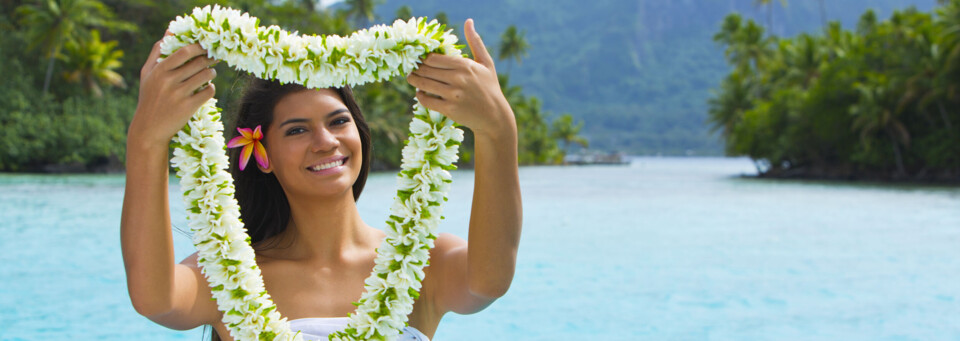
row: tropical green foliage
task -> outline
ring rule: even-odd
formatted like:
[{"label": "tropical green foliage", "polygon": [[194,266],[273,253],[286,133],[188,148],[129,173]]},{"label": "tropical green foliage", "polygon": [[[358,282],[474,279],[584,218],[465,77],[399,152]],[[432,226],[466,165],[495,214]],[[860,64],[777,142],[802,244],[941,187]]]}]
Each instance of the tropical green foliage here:
[{"label": "tropical green foliage", "polygon": [[721,154],[723,143],[717,134],[710,134],[706,121],[710,92],[732,69],[724,62],[723,51],[712,39],[727,13],[737,11],[767,27],[768,10],[772,12],[774,31],[789,37],[804,32],[823,32],[824,18],[841,21],[850,29],[864,10],[871,7],[884,16],[912,5],[928,10],[934,7],[936,0],[858,0],[788,1],[787,7],[775,0],[770,7],[756,7],[755,0],[691,1],[647,0],[627,1],[595,1],[569,0],[535,1],[500,0],[468,1],[429,0],[389,0],[377,8],[380,18],[392,19],[397,8],[409,5],[416,16],[432,16],[442,9],[454,24],[474,17],[479,32],[497,57],[500,36],[510,24],[527,33],[525,37],[531,47],[521,66],[499,61],[499,72],[508,71],[512,83],[523,87],[525,92],[540,99],[544,110],[560,113],[567,112],[585,123],[581,134],[589,140],[591,149],[639,154]]},{"label": "tropical green foliage", "polygon": [[356,27],[369,27],[376,17],[374,9],[381,1],[373,0],[345,0],[344,2],[347,6],[345,12],[347,17],[353,20]]},{"label": "tropical green foliage", "polygon": [[126,129],[132,117],[132,109],[136,104],[136,93],[106,91],[103,99],[82,95],[71,95],[60,101],[51,101],[49,96],[44,96],[33,77],[17,71],[23,69],[27,64],[20,60],[9,60],[0,66],[0,74],[5,75],[0,90],[5,95],[0,98],[0,170],[11,171],[104,171],[116,168],[123,163]]},{"label": "tropical green foliage", "polygon": [[68,42],[65,46],[65,55],[58,56],[63,60],[68,71],[64,73],[64,79],[70,82],[79,82],[96,97],[103,97],[103,92],[99,84],[101,83],[122,88],[126,88],[126,83],[121,75],[114,71],[122,65],[120,61],[124,51],[116,49],[117,41],[112,41],[104,43],[100,39],[99,31],[93,29],[90,40],[79,42]]},{"label": "tropical green foliage", "polygon": [[[127,127],[136,105],[139,71],[154,42],[161,38],[169,21],[197,6],[208,5],[210,1],[190,0],[159,1],[145,0],[33,0],[18,6],[0,6],[0,26],[5,32],[0,38],[0,73],[6,78],[0,87],[0,171],[84,171],[122,168]],[[315,0],[234,0],[215,3],[245,10],[260,18],[262,25],[277,25],[306,34],[347,34],[376,20],[375,8],[382,0],[349,0],[333,8],[321,8]],[[379,170],[399,167],[401,149],[407,134],[415,90],[400,77],[391,81],[357,88],[355,93],[374,136],[374,167]],[[503,77],[503,85],[520,123],[520,159],[524,164],[558,163],[564,154],[557,146],[558,135],[550,129],[549,113],[542,110],[537,98],[525,96],[520,86],[508,85]],[[247,75],[220,64],[216,81],[217,97],[228,121],[232,120]],[[472,136],[468,130],[461,154],[461,166],[469,166],[472,161]],[[408,19],[413,11],[408,7],[397,12]],[[431,16],[446,21],[444,12]]]},{"label": "tropical green foliage", "polygon": [[547,123],[546,119],[549,113],[543,110],[540,100],[535,97],[528,97],[523,94],[521,87],[509,84],[509,77],[501,74],[500,82],[505,94],[513,109],[516,117],[518,129],[518,148],[522,151],[519,156],[519,163],[527,164],[561,163],[565,152],[558,148],[557,141],[552,137],[553,133]]},{"label": "tropical green foliage", "polygon": [[577,144],[584,148],[589,147],[589,141],[578,135],[583,128],[583,121],[575,124],[572,115],[568,113],[565,113],[553,121],[552,130],[552,137],[562,143],[561,150],[567,150],[571,144]]},{"label": "tropical green foliage", "polygon": [[[529,44],[525,37],[525,32],[518,32],[518,31],[515,25],[509,25],[501,36],[499,47],[498,58],[500,61],[505,60],[509,62],[511,59],[515,60],[517,64],[521,64],[523,58],[528,55]],[[513,64],[508,64],[508,73]]]},{"label": "tropical green foliage", "polygon": [[50,85],[55,59],[65,44],[76,44],[90,35],[91,27],[101,27],[113,30],[135,30],[135,26],[127,22],[114,19],[115,15],[108,7],[99,1],[93,0],[45,0],[21,5],[15,9],[19,22],[28,41],[27,50],[32,50],[39,47],[42,51],[43,55],[48,61],[46,75],[43,88],[43,93],[47,93]]},{"label": "tropical green foliage", "polygon": [[735,67],[709,101],[709,122],[725,137],[727,154],[751,156],[765,175],[840,178],[960,180],[960,61],[960,0],[948,0],[931,14],[911,9],[894,12],[889,20],[879,21],[871,10],[862,15],[855,32],[843,29],[837,22],[830,23],[822,35],[801,34],[792,38],[781,38],[765,34],[752,20],[744,20],[737,14],[729,14],[715,40],[725,46],[728,62]]}]

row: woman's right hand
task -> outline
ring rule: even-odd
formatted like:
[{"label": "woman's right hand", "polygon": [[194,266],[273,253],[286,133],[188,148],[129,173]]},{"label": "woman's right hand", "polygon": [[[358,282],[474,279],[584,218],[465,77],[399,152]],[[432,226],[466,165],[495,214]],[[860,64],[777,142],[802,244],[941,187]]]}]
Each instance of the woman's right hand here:
[{"label": "woman's right hand", "polygon": [[206,56],[206,51],[198,44],[187,45],[179,49],[159,63],[161,40],[155,43],[151,52],[141,70],[141,79],[138,104],[128,132],[128,142],[133,138],[147,145],[168,145],[171,138],[182,128],[201,105],[214,96],[215,90],[211,81],[216,77],[216,71],[211,66],[217,62]]}]

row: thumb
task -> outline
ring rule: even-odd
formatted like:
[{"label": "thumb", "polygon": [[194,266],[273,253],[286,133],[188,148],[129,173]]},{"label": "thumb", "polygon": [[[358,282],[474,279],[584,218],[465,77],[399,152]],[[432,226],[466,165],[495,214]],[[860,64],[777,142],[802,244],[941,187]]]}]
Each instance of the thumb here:
[{"label": "thumb", "polygon": [[475,61],[493,70],[495,69],[493,60],[486,48],[480,36],[475,29],[473,19],[467,19],[464,26],[465,28],[465,36]]}]

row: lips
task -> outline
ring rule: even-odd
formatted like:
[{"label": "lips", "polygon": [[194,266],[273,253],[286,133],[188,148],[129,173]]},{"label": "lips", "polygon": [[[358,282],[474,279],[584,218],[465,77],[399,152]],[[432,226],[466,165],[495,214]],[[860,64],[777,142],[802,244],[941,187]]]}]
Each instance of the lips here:
[{"label": "lips", "polygon": [[340,168],[346,161],[349,158],[345,156],[334,156],[336,157],[327,158],[315,163],[307,168],[307,170],[317,173],[326,173],[334,171]]}]

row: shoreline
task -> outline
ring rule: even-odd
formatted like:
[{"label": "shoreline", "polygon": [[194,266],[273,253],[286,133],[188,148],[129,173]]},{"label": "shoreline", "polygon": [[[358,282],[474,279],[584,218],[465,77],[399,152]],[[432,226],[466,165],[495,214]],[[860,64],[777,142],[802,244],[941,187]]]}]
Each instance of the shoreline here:
[{"label": "shoreline", "polygon": [[[952,171],[927,171],[906,175],[899,175],[891,173],[873,172],[855,172],[849,169],[800,168],[798,169],[771,169],[751,174],[742,174],[733,176],[744,179],[789,180],[800,181],[819,181],[835,183],[854,184],[860,183],[947,186],[960,186],[960,170]],[[79,164],[49,165],[38,167],[33,167],[24,171],[0,171],[0,174],[19,175],[101,175],[125,174],[125,167],[115,159],[95,166],[87,167]],[[699,158],[718,159],[738,159],[744,157],[715,156],[659,155],[623,155],[622,162],[613,164],[598,163],[586,164],[566,163],[554,164],[550,163],[540,164],[522,164],[521,167],[530,166],[576,167],[593,166],[629,166],[635,162],[647,159],[695,159]],[[385,167],[383,163],[374,163],[371,168],[371,172],[395,172],[400,168]],[[468,170],[473,169],[472,161],[458,166],[462,170]]]},{"label": "shoreline", "polygon": [[741,175],[740,178],[781,180],[814,181],[841,183],[858,183],[920,185],[949,186],[960,186],[960,173],[941,172],[943,173],[912,175],[902,175],[885,173],[823,172],[804,170],[783,170],[775,171],[769,170],[755,175]]}]

